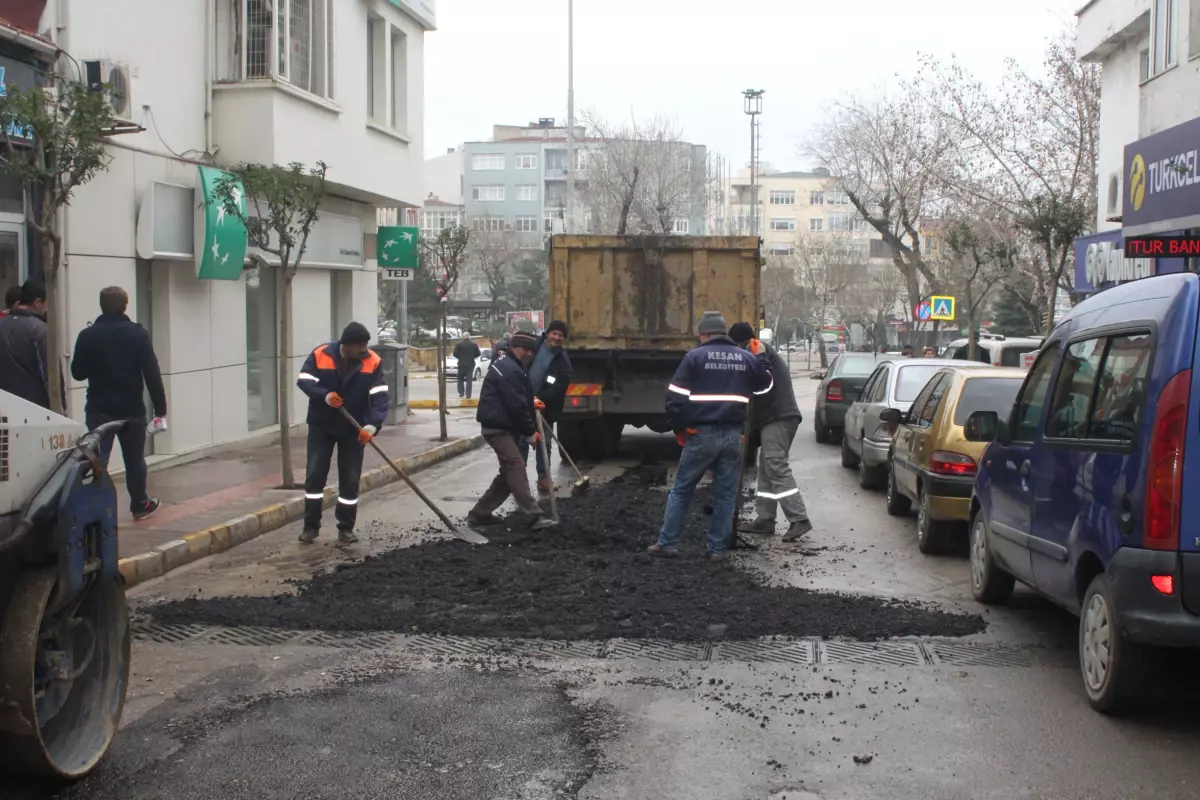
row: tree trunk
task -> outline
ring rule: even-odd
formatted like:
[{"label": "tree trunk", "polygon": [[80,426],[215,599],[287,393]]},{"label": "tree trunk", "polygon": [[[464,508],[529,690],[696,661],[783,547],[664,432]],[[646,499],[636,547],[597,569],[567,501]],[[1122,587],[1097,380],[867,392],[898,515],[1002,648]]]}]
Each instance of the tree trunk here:
[{"label": "tree trunk", "polygon": [[438,362],[438,376],[440,441],[448,441],[446,376],[445,371],[446,349],[446,328],[447,320],[446,303],[440,303],[439,332],[437,348]]},{"label": "tree trunk", "polygon": [[46,295],[47,315],[47,357],[46,372],[47,390],[51,405],[51,410],[59,414],[66,415],[64,396],[65,389],[63,369],[62,370],[64,349],[62,342],[62,330],[65,323],[65,305],[62,301],[59,274],[59,251],[51,235],[44,235],[41,239],[41,248]]},{"label": "tree trunk", "polygon": [[285,252],[278,274],[276,299],[279,324],[279,334],[277,367],[277,398],[280,432],[282,489],[295,489],[294,474],[292,460],[290,406],[291,390],[290,371],[289,367],[292,332],[292,277],[291,270],[285,266],[291,254]]}]

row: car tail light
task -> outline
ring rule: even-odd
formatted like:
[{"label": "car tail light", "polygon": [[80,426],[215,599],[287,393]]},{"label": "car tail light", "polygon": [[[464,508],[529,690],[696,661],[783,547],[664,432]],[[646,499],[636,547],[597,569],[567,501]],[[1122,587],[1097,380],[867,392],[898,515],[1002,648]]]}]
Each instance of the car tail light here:
[{"label": "car tail light", "polygon": [[873,438],[878,439],[885,439],[892,438],[896,432],[897,426],[894,424],[885,422],[878,425],[873,435]]},{"label": "car tail light", "polygon": [[1174,589],[1173,575],[1167,575],[1151,575],[1151,582],[1153,587],[1163,595],[1172,596]]},{"label": "car tail light", "polygon": [[969,456],[946,451],[934,451],[931,458],[931,470],[936,473],[947,475],[975,475],[977,468],[976,462]]},{"label": "car tail light", "polygon": [[842,383],[840,379],[835,379],[828,384],[826,392],[826,399],[829,401],[838,402],[842,401],[844,397],[842,387]]},{"label": "car tail light", "polygon": [[1149,445],[1148,469],[1143,535],[1143,547],[1159,550],[1175,550],[1179,548],[1183,461],[1191,378],[1191,369],[1181,371],[1168,381],[1160,395]]}]

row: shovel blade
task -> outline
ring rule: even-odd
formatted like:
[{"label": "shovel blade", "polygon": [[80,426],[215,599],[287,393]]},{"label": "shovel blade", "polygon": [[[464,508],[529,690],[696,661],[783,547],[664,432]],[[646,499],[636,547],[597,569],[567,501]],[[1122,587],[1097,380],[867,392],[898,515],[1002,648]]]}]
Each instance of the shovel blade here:
[{"label": "shovel blade", "polygon": [[489,543],[488,539],[480,534],[469,529],[456,528],[452,530],[452,535],[461,540],[473,544],[480,545]]}]

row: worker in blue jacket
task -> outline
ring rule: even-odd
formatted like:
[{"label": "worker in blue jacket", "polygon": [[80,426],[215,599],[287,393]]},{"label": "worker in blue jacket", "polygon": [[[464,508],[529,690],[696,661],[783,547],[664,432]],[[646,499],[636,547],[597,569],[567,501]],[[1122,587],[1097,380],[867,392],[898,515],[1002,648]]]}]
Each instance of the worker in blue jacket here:
[{"label": "worker in blue jacket", "polygon": [[[338,341],[320,345],[308,356],[299,374],[298,385],[309,398],[304,527],[299,537],[300,543],[311,543],[318,537],[323,508],[324,490],[335,447],[338,460],[338,495],[335,513],[339,543],[349,544],[357,541],[354,530],[364,449],[382,426],[388,411],[387,389],[380,356],[368,348],[370,333],[364,325],[352,321],[344,330]],[[362,428],[358,431],[341,413],[344,408]]]},{"label": "worker in blue jacket", "polygon": [[713,468],[715,497],[707,544],[708,558],[726,558],[733,531],[733,519],[741,457],[741,439],[751,396],[769,393],[774,383],[771,374],[760,358],[738,347],[726,334],[728,326],[719,311],[704,312],[698,327],[700,344],[684,357],[668,388],[666,408],[668,421],[683,449],[657,541],[647,549],[655,556],[672,556],[676,554],[686,514],[698,483],[708,469]]}]

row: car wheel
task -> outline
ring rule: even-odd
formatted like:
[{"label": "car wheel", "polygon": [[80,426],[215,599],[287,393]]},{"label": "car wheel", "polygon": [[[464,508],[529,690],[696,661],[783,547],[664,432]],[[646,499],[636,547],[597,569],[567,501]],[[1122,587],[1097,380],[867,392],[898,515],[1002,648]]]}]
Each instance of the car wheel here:
[{"label": "car wheel", "polygon": [[1110,586],[1105,573],[1100,573],[1092,580],[1083,600],[1079,626],[1079,644],[1081,676],[1088,699],[1093,708],[1107,714],[1118,714],[1131,709],[1143,698],[1143,689],[1147,686],[1146,673],[1150,668],[1151,648],[1129,642],[1120,631]]},{"label": "car wheel", "polygon": [[908,516],[911,511],[911,502],[909,498],[900,493],[896,480],[894,461],[889,460],[886,488],[886,510],[890,516]]},{"label": "car wheel", "polygon": [[944,522],[933,519],[930,512],[928,494],[921,487],[918,491],[917,529],[917,542],[919,551],[923,554],[928,555],[939,554],[945,551],[947,544],[949,526]]},{"label": "car wheel", "polygon": [[[878,489],[880,484],[880,468],[877,466],[868,466],[861,456],[858,462],[858,475],[860,487],[870,490]],[[860,452],[865,452],[864,446],[860,443]]]},{"label": "car wheel", "polygon": [[819,413],[814,413],[814,419],[815,439],[818,444],[827,444],[830,440],[830,431],[822,422]]},{"label": "car wheel", "polygon": [[996,565],[991,556],[986,519],[982,512],[977,512],[971,523],[969,537],[972,592],[975,599],[984,604],[1005,604],[1011,599],[1015,585],[1015,579]]},{"label": "car wheel", "polygon": [[851,469],[857,467],[859,463],[859,459],[850,448],[848,444],[848,435],[843,431],[841,443],[841,464],[844,468]]}]

